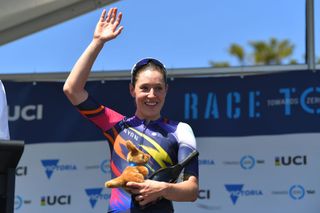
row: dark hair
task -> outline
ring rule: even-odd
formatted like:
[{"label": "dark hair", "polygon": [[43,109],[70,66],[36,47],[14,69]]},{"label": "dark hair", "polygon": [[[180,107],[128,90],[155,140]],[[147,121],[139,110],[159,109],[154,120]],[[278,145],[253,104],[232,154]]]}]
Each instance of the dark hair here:
[{"label": "dark hair", "polygon": [[145,58],[136,63],[131,70],[131,82],[133,86],[135,86],[137,79],[137,77],[141,71],[145,70],[147,68],[156,69],[160,71],[163,76],[166,85],[167,83],[167,72],[165,67],[163,63],[156,59],[152,58]]}]

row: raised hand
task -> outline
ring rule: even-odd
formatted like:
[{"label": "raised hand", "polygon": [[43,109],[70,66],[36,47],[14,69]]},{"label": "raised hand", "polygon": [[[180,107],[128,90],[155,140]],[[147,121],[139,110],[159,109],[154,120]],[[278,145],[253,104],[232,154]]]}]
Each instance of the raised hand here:
[{"label": "raised hand", "polygon": [[117,16],[117,8],[111,8],[108,12],[107,17],[106,14],[106,10],[104,9],[96,26],[94,33],[94,39],[104,43],[117,37],[121,32],[123,28],[123,26],[119,27],[122,17],[122,13],[120,12]]}]

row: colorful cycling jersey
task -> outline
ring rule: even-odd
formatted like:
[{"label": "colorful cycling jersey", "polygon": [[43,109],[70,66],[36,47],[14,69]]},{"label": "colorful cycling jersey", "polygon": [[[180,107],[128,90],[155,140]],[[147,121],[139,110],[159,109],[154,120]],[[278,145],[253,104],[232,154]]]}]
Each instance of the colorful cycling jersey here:
[{"label": "colorful cycling jersey", "polygon": [[[111,179],[119,176],[128,165],[126,158],[128,152],[125,144],[128,139],[138,147],[138,148],[151,156],[146,166],[150,174],[159,169],[174,165],[183,160],[196,148],[196,143],[194,135],[190,126],[185,123],[172,121],[164,118],[147,122],[135,116],[128,118],[109,108],[97,103],[94,99],[89,96],[87,100],[77,106],[80,113],[93,122],[96,126],[102,130],[104,135],[108,140],[111,153],[110,165],[111,169]],[[131,201],[131,195],[121,188],[112,188],[109,203],[109,212],[146,212],[146,210],[142,210],[136,206]],[[172,202],[163,199],[162,204],[148,207],[147,212],[173,212]],[[196,158],[188,164],[184,170],[184,176],[192,175],[198,177],[198,159]]]}]

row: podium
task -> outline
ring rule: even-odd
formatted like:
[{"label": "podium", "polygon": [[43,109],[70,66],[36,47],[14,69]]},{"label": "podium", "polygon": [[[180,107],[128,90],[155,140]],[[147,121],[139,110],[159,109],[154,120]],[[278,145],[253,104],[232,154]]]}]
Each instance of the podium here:
[{"label": "podium", "polygon": [[13,213],[14,207],[15,185],[15,171],[24,149],[24,141],[4,140],[0,140],[0,213]]}]

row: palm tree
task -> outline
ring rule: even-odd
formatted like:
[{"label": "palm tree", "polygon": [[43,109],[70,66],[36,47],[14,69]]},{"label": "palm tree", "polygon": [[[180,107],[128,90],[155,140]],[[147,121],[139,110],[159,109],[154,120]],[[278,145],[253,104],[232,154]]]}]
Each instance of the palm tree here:
[{"label": "palm tree", "polygon": [[229,53],[234,56],[238,58],[239,62],[242,66],[245,65],[245,52],[243,48],[239,45],[235,43],[231,44],[231,45],[229,49]]},{"label": "palm tree", "polygon": [[[282,64],[282,61],[288,57],[293,53],[294,49],[294,45],[287,39],[283,40],[279,40],[275,38],[270,38],[270,40],[266,42],[267,41],[252,41],[248,43],[253,48],[253,54],[247,55],[244,49],[241,45],[234,43],[231,44],[228,50],[229,54],[236,57],[241,65],[242,66],[246,64],[246,59],[248,59],[253,62],[254,65],[264,64],[265,65],[277,65]],[[229,66],[229,62],[217,62],[209,61],[210,65],[214,67],[225,67]],[[298,62],[292,58],[290,61],[291,64],[295,64]],[[248,61],[247,64],[251,64]],[[250,60],[251,58],[254,60]]]},{"label": "palm tree", "polygon": [[221,61],[223,62],[217,62],[211,61],[209,62],[212,67],[218,68],[229,67],[230,66],[229,62]]},{"label": "palm tree", "polygon": [[286,39],[282,41],[278,41],[276,38],[272,38],[268,41],[270,42],[259,41],[255,41],[249,42],[250,45],[253,49],[254,53],[253,53],[255,64],[264,64],[268,65],[275,64],[281,64],[282,60],[286,58],[292,54],[294,49],[294,45],[290,43],[290,41]]}]

